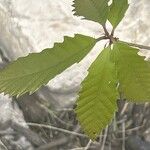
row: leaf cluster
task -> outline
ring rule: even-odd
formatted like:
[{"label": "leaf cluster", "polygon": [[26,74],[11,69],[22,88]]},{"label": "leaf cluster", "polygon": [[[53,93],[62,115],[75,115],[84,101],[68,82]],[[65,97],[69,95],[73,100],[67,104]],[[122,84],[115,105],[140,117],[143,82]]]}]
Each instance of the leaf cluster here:
[{"label": "leaf cluster", "polygon": [[[109,46],[104,49],[93,63],[89,69],[89,73],[85,80],[82,83],[77,102],[76,101],[77,106],[75,110],[76,114],[81,126],[85,132],[91,139],[95,140],[102,130],[104,128],[108,125],[117,109],[117,105],[116,102],[120,95],[124,98],[132,102],[143,102],[150,101],[150,64],[148,61],[144,61],[144,58],[138,55],[139,48],[135,47],[131,47],[129,43],[119,41],[118,38],[113,37],[113,34],[117,26],[123,18],[129,6],[128,0],[112,0],[112,4],[109,4],[109,0],[74,0],[75,15],[82,16],[86,19],[100,23],[103,27],[105,36],[97,39],[90,37],[78,34],[73,37],[65,37],[63,43],[56,43],[53,48],[48,48],[39,53],[28,54],[28,56],[20,58],[10,64],[0,71],[0,92],[14,96],[19,96],[28,92],[32,93],[42,86],[48,83],[48,81],[76,62],[80,62],[90,51],[99,40],[106,39],[110,40]],[[108,32],[105,25],[107,20],[111,23],[113,28],[111,33]]]}]

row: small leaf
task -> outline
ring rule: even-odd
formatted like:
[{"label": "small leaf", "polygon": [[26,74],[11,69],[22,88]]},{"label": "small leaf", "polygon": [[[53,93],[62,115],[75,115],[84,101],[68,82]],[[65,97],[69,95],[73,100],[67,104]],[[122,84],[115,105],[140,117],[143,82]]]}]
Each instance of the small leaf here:
[{"label": "small leaf", "polygon": [[116,65],[117,75],[118,73],[118,78],[120,85],[120,91],[124,96],[127,99],[133,102],[146,102],[150,101],[150,62],[144,60],[144,57],[142,57],[137,54],[139,50],[136,48],[131,47],[121,42],[118,42],[114,44],[114,47],[112,51],[112,58]]},{"label": "small leaf", "polygon": [[110,9],[108,17],[108,19],[115,29],[117,26],[120,22],[124,16],[129,6],[128,1],[129,0],[113,0],[112,4],[110,5]]},{"label": "small leaf", "polygon": [[93,140],[95,140],[98,135],[99,135],[103,128],[105,128],[111,120],[113,116],[115,111],[117,110],[117,106],[116,101],[118,97],[118,93],[116,87],[116,77],[114,64],[110,60],[110,48],[105,48],[101,53],[95,61],[91,66],[89,70],[89,73],[87,77],[83,82],[82,85],[82,89],[79,94],[79,98],[77,101],[77,107],[76,109],[77,117],[81,125],[81,126],[87,135]]},{"label": "small leaf", "polygon": [[108,1],[110,0],[74,0],[74,5],[73,5],[75,8],[75,15],[80,16],[84,16],[85,18],[86,19],[94,21],[99,23],[103,25],[104,25],[107,19],[108,13]]},{"label": "small leaf", "polygon": [[89,37],[81,35],[77,35],[73,38],[69,37],[65,37],[63,43],[56,43],[53,48],[46,49],[44,50],[40,53],[35,53],[31,54],[26,57],[19,58],[19,59],[10,64],[0,72],[0,92],[4,92],[6,94],[11,94],[12,96],[17,95],[19,96],[27,92],[33,92],[43,85],[48,83],[49,80],[53,78],[58,74],[60,74],[63,70],[67,68],[73,64],[80,61],[91,49],[95,44],[96,43],[96,39]]}]

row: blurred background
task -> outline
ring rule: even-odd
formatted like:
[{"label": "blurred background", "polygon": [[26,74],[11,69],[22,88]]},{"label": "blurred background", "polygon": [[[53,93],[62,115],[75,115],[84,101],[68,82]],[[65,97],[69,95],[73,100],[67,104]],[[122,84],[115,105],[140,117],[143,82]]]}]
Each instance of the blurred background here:
[{"label": "blurred background", "polygon": [[[87,75],[87,69],[107,42],[106,40],[98,43],[92,50],[79,64],[75,64],[53,79],[45,86],[40,89],[32,95],[24,95],[18,99],[0,94],[0,150],[150,150],[150,107],[149,103],[139,104],[127,103],[126,100],[118,100],[118,112],[114,116],[112,123],[106,128],[98,138],[96,142],[92,142],[82,131],[77,121],[73,110],[77,96],[77,92],[80,88],[80,84]],[[63,42],[64,36],[69,36],[73,37],[76,33],[97,37],[103,35],[103,31],[100,25],[94,22],[81,19],[83,17],[77,17],[73,16],[72,0],[4,0],[0,0],[0,69],[7,65],[10,61],[15,60],[21,56],[25,56],[29,53],[35,52],[39,52],[48,47],[53,47],[55,42]],[[130,0],[130,6],[123,21],[119,25],[114,35],[118,37],[122,40],[150,46],[149,40],[150,40],[150,0]],[[146,56],[146,60],[150,58],[150,53],[148,50],[141,50],[141,53]],[[111,30],[111,25],[107,23],[108,30]]]}]

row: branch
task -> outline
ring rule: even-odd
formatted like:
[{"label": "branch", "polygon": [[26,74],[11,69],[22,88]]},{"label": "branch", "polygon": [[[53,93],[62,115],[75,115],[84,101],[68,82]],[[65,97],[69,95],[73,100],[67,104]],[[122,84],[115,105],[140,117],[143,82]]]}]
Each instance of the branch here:
[{"label": "branch", "polygon": [[96,39],[97,41],[97,42],[105,39],[109,39],[105,36],[101,36],[103,37],[100,37]]},{"label": "branch", "polygon": [[130,46],[137,47],[141,49],[143,49],[150,50],[150,46],[147,46],[134,43],[127,42],[119,40],[119,41],[129,45]]},{"label": "branch", "polygon": [[110,36],[108,31],[107,30],[105,25],[102,25],[103,28],[105,33],[106,37],[109,37]]}]

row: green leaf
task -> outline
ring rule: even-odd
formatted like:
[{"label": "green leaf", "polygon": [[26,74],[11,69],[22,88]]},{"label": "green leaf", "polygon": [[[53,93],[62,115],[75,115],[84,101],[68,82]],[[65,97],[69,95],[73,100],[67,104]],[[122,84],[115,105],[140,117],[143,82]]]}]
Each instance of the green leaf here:
[{"label": "green leaf", "polygon": [[48,81],[67,68],[73,64],[80,61],[91,49],[95,44],[96,43],[96,39],[89,37],[81,35],[77,35],[73,38],[69,37],[65,37],[63,43],[56,43],[53,48],[46,49],[44,50],[40,53],[35,53],[31,54],[26,57],[19,58],[19,59],[10,64],[0,72],[0,92],[4,92],[6,94],[10,94],[13,96],[15,95],[19,96],[27,92],[33,92],[43,85],[48,83]]},{"label": "green leaf", "polygon": [[116,101],[118,97],[118,94],[116,86],[116,77],[114,64],[110,60],[110,48],[105,48],[101,53],[95,61],[91,66],[89,70],[89,73],[87,77],[83,82],[82,85],[82,89],[79,94],[79,98],[77,101],[77,106],[76,111],[77,117],[81,125],[81,126],[87,135],[93,140],[95,140],[98,135],[99,135],[103,128],[105,128],[111,120],[113,116],[115,111],[117,110],[117,106]]},{"label": "green leaf", "polygon": [[144,57],[140,56],[137,54],[139,50],[135,48],[128,46],[128,45],[121,42],[118,42],[114,44],[114,47],[112,51],[112,58],[116,65],[117,74],[120,85],[120,91],[124,96],[127,99],[134,102],[145,102],[150,101],[150,62],[144,60]]},{"label": "green leaf", "polygon": [[108,17],[108,19],[115,29],[117,26],[120,22],[124,16],[126,11],[127,11],[128,7],[129,7],[128,0],[113,0],[112,4],[110,5],[110,9]]},{"label": "green leaf", "polygon": [[104,25],[107,19],[108,13],[108,1],[110,0],[74,0],[74,5],[73,5],[75,8],[75,15],[80,16],[84,16],[85,18],[86,19],[94,21],[99,23],[103,25]]}]

